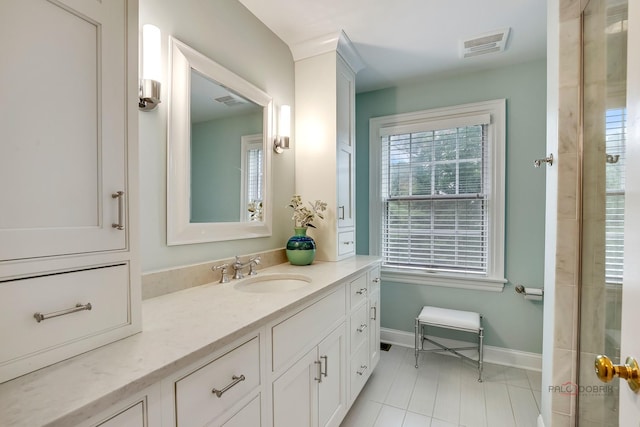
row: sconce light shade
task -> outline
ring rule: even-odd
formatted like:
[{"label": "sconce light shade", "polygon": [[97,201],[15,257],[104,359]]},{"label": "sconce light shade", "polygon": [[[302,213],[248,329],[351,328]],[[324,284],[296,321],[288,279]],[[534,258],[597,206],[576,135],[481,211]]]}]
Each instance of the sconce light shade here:
[{"label": "sconce light shade", "polygon": [[161,34],[158,28],[149,24],[144,24],[142,32],[142,77],[140,81],[139,96],[139,110],[148,111],[155,109],[161,101],[160,96],[160,90],[161,86],[160,82],[161,42]]},{"label": "sconce light shade", "polygon": [[280,108],[279,120],[278,129],[278,133],[274,141],[274,151],[280,155],[285,149],[289,149],[289,144],[291,128],[291,114],[289,105],[282,105]]}]

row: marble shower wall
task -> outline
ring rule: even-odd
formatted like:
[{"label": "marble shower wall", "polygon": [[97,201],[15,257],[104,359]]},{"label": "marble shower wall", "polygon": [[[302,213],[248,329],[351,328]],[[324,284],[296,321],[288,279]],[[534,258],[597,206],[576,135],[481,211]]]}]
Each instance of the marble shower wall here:
[{"label": "marble shower wall", "polygon": [[[558,176],[558,193],[555,301],[554,313],[555,317],[554,331],[552,384],[558,386],[569,383],[577,383],[577,357],[579,298],[578,286],[580,261],[580,207],[582,202],[580,193],[581,171],[580,137],[581,133],[581,22],[580,15],[586,2],[579,0],[559,0],[559,31],[558,148],[557,158]],[[575,425],[576,415],[576,396],[571,393],[553,393],[551,398],[552,426],[557,427]]]},{"label": "marble shower wall", "polygon": [[[607,25],[606,8],[607,0],[560,0],[558,147],[558,213],[556,258],[555,313],[553,364],[553,385],[572,383],[583,386],[602,385],[595,377],[591,364],[595,356],[611,349],[611,340],[606,340],[606,330],[616,328],[616,309],[619,290],[605,286],[605,161],[605,113],[612,103],[620,103],[620,84],[612,84],[612,78],[622,77],[626,68],[623,55],[616,55],[618,62],[611,64],[611,46],[607,46],[605,29]],[[562,393],[554,393],[551,399],[552,427],[602,425],[614,416],[611,411],[617,407],[616,390],[607,395]],[[584,42],[584,77],[582,73],[581,46]],[[584,10],[585,14],[583,39],[581,14]],[[583,361],[581,370],[577,371],[579,355]],[[585,103],[582,117],[581,102]]]}]

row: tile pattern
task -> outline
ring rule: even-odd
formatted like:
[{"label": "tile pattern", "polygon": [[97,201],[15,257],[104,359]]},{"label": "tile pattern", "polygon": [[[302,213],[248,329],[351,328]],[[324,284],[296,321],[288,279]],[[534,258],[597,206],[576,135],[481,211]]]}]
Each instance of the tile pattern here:
[{"label": "tile pattern", "polygon": [[537,372],[485,363],[483,383],[477,383],[477,370],[474,365],[453,356],[435,353],[421,353],[419,361],[419,369],[416,369],[413,349],[393,345],[389,351],[382,351],[380,362],[340,427],[535,427],[540,410],[541,374]]}]

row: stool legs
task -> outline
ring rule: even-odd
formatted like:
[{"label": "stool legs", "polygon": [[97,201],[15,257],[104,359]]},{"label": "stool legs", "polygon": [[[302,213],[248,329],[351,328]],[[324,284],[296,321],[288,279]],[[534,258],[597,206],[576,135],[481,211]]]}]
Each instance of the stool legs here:
[{"label": "stool legs", "polygon": [[[418,360],[420,351],[430,351],[428,350],[423,350],[422,325],[416,317],[414,326],[415,340],[414,346],[415,356],[415,368],[418,368]],[[483,382],[482,377],[483,370],[484,338],[484,334],[483,327],[480,327],[478,331],[478,370],[479,374],[478,378],[478,382]],[[442,346],[438,343],[433,344],[439,345],[442,349],[453,353],[468,359],[470,358],[455,351],[457,349],[452,349]],[[470,348],[462,348],[466,350]],[[480,317],[482,323],[482,316],[481,318]]]},{"label": "stool legs", "polygon": [[419,352],[420,346],[419,348],[420,333],[420,329],[419,320],[417,317],[415,320],[415,368],[418,368],[418,362]]},{"label": "stool legs", "polygon": [[[479,354],[478,366],[479,374],[478,382],[482,382],[483,362],[483,339],[484,337],[483,330],[482,326],[479,330],[479,346],[478,350]],[[481,319],[482,321],[482,316]]]}]

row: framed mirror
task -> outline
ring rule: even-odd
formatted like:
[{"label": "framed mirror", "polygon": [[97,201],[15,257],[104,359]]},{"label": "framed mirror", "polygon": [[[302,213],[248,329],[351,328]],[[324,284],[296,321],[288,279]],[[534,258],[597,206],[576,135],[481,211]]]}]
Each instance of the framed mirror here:
[{"label": "framed mirror", "polygon": [[270,198],[271,185],[271,141],[273,137],[272,126],[272,100],[270,96],[242,78],[172,36],[169,49],[170,67],[167,162],[167,245],[176,245],[242,239],[270,236],[272,223]]}]

